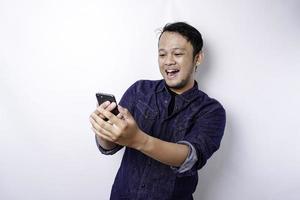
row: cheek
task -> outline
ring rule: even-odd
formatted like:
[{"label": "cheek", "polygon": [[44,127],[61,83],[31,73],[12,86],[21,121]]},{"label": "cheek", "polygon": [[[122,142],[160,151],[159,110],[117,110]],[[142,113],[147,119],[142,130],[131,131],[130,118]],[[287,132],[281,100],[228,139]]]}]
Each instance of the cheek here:
[{"label": "cheek", "polygon": [[181,67],[182,65],[182,71],[181,75],[183,76],[187,76],[191,74],[192,73],[194,68],[192,63],[188,62],[184,62],[186,63],[182,63]]},{"label": "cheek", "polygon": [[176,61],[180,66],[185,67],[187,66],[189,62],[188,61],[186,58],[187,57],[180,57],[176,59]]},{"label": "cheek", "polygon": [[159,56],[158,61],[159,65],[162,66],[164,62],[164,58],[160,58]]},{"label": "cheek", "polygon": [[162,74],[164,70],[161,64],[159,62],[159,69]]},{"label": "cheek", "polygon": [[158,63],[160,70],[163,68],[163,64],[164,65],[162,60],[160,59],[158,59]]}]

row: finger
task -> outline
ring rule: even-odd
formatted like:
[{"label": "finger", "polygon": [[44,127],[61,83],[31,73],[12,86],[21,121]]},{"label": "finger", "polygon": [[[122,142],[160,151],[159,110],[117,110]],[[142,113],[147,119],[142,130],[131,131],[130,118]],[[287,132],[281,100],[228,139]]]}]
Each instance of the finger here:
[{"label": "finger", "polygon": [[109,111],[103,109],[99,107],[97,108],[99,112],[103,115],[113,124],[119,127],[120,127],[121,123],[120,119],[118,118],[113,114]]},{"label": "finger", "polygon": [[95,127],[96,130],[100,130],[101,127],[99,126],[95,120],[91,117],[90,116],[90,121],[94,129]]},{"label": "finger", "polygon": [[98,106],[104,109],[111,104],[110,103],[109,101],[106,101],[104,102],[100,105]]},{"label": "finger", "polygon": [[108,131],[100,127],[98,128],[100,129],[98,129],[94,127],[91,127],[94,129],[99,133],[106,136],[107,137],[112,139],[112,134]]},{"label": "finger", "polygon": [[101,113],[100,114],[98,110],[95,110],[90,116],[91,118],[94,113],[96,115],[103,119],[105,119],[105,115],[104,117]]},{"label": "finger", "polygon": [[[111,121],[107,120],[106,122],[110,124],[110,125],[114,125],[113,124]],[[105,119],[104,118],[104,120],[105,120]]]},{"label": "finger", "polygon": [[107,121],[104,119],[103,118],[105,118],[105,116],[102,118],[98,115],[97,116],[94,112],[93,114],[92,112],[91,117],[98,125],[100,125],[105,122]]},{"label": "finger", "polygon": [[92,128],[93,128],[98,131],[98,132],[104,134],[102,135],[106,135],[106,136],[111,138],[115,138],[113,134],[110,132],[104,129],[100,126],[98,125],[96,121],[92,118],[90,118],[90,120],[92,124]]},{"label": "finger", "polygon": [[93,127],[92,127],[96,132],[97,130],[97,132],[99,136],[103,136],[108,139],[108,140],[113,142],[117,142],[118,136],[117,136],[110,132],[100,127],[100,129],[98,130]]},{"label": "finger", "polygon": [[[104,120],[94,113],[92,114],[92,118],[96,121],[99,126],[107,131],[108,131],[112,133],[116,132],[115,131],[115,129],[113,125]],[[106,112],[108,112],[107,110]]]},{"label": "finger", "polygon": [[110,103],[106,108],[103,109],[110,111],[111,111],[117,106],[115,102]]},{"label": "finger", "polygon": [[131,119],[132,117],[131,113],[128,111],[129,110],[119,105],[118,107],[119,111],[124,117],[126,119]]},{"label": "finger", "polygon": [[122,119],[124,118],[122,114],[120,112],[117,116],[117,118]]},{"label": "finger", "polygon": [[[100,130],[103,129],[93,117],[90,117],[90,121],[92,125],[96,130]],[[109,121],[106,122],[109,123],[111,125],[113,124]]]},{"label": "finger", "polygon": [[[113,110],[117,107],[117,104],[114,102],[111,103],[104,109],[111,112]],[[104,116],[101,114],[100,114],[102,118],[105,118],[105,116]]]},{"label": "finger", "polygon": [[[97,107],[97,108],[100,107],[104,109],[106,109],[110,104],[110,102],[109,101],[105,101],[105,102],[98,106]],[[98,115],[99,113],[100,112],[96,109],[94,112]]]},{"label": "finger", "polygon": [[112,142],[113,142],[111,138],[108,136],[100,132],[94,128],[92,127],[93,132],[97,135],[102,139]]},{"label": "finger", "polygon": [[[117,106],[115,102],[110,103],[109,101],[106,101],[104,105],[101,107],[106,110],[111,111]],[[97,109],[96,114],[97,114],[103,119],[105,119],[105,116],[100,113],[99,112]]]}]

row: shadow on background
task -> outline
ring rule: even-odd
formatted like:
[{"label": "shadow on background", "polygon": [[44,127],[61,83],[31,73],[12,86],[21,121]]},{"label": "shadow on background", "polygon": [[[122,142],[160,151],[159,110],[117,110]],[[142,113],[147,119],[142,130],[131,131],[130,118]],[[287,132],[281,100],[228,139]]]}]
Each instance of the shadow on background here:
[{"label": "shadow on background", "polygon": [[[235,142],[234,137],[233,129],[232,118],[230,111],[224,106],[226,113],[226,125],[224,135],[221,142],[221,145],[218,151],[214,153],[203,168],[198,171],[199,177],[198,185],[194,195],[194,200],[207,200],[215,194],[212,194],[218,192],[219,183],[226,173],[227,169],[230,164],[230,158],[233,153],[233,147]],[[207,85],[209,78],[212,78],[210,73],[213,66],[214,67],[212,51],[209,51],[209,47],[205,46],[204,53],[204,59],[202,64],[198,68],[195,79],[197,80],[200,89],[206,93],[205,85]],[[222,102],[221,98],[219,102]]]}]

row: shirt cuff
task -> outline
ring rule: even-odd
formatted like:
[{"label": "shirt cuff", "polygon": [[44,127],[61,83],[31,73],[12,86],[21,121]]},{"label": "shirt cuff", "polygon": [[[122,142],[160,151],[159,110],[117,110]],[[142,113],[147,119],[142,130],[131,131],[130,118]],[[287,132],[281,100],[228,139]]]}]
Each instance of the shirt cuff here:
[{"label": "shirt cuff", "polygon": [[109,150],[103,148],[99,143],[97,139],[97,137],[95,134],[95,138],[97,146],[100,152],[105,155],[112,155],[114,154],[122,148],[124,146],[116,145],[113,149],[109,149]]},{"label": "shirt cuff", "polygon": [[178,144],[185,144],[189,146],[190,150],[188,155],[183,164],[179,167],[175,167],[171,166],[171,167],[174,171],[178,173],[182,173],[187,171],[191,169],[197,161],[198,159],[196,151],[193,145],[190,143],[186,141],[179,141]]}]

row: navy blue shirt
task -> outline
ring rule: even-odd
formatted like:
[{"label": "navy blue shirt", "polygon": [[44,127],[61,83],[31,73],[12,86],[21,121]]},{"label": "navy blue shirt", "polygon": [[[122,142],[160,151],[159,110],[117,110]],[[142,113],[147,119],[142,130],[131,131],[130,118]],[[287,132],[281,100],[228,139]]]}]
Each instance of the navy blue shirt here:
[{"label": "navy blue shirt", "polygon": [[[156,200],[178,200],[193,199],[192,195],[196,188],[198,181],[198,175],[197,170],[201,169],[214,152],[218,149],[224,132],[225,124],[225,111],[221,104],[216,100],[210,97],[199,89],[196,80],[193,88],[179,95],[175,95],[173,111],[169,116],[168,112],[169,104],[171,100],[171,94],[167,88],[164,80],[153,81],[145,80],[140,80],[133,84],[125,93],[120,101],[120,105],[128,109],[133,116],[141,130],[150,135],[162,140],[176,143],[180,141],[186,141],[194,146],[198,159],[191,169],[183,173],[179,173],[171,167],[153,159],[134,149],[126,147],[124,155],[113,185],[110,198],[112,200]],[[118,146],[112,150],[105,150],[98,144],[99,150],[105,154],[113,154],[122,148],[122,146]]]}]

